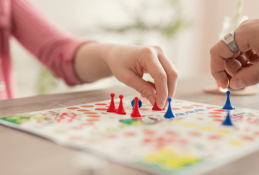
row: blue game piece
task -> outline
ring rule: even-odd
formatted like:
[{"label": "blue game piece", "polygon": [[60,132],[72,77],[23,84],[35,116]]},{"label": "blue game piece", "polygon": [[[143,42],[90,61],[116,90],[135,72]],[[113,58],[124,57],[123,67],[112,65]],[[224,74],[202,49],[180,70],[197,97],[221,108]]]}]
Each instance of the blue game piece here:
[{"label": "blue game piece", "polygon": [[230,115],[230,114],[229,110],[225,120],[222,124],[228,126],[233,126]]},{"label": "blue game piece", "polygon": [[168,101],[168,107],[167,111],[164,116],[166,118],[174,118],[175,117],[172,111],[171,106],[171,102],[172,100],[169,96]]},{"label": "blue game piece", "polygon": [[[135,102],[135,101],[134,98],[131,102],[131,104],[134,110]],[[138,105],[140,109],[142,105],[142,104],[141,100],[138,100]]]},{"label": "blue game piece", "polygon": [[232,110],[236,109],[232,107],[230,100],[230,91],[227,91],[226,94],[227,94],[227,98],[226,103],[223,107],[222,109],[228,110]]}]

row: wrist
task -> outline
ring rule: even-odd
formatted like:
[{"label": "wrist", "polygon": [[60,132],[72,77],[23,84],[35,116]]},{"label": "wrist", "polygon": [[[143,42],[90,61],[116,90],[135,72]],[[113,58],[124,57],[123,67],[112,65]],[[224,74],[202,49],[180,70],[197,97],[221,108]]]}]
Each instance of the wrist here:
[{"label": "wrist", "polygon": [[113,44],[102,44],[102,43],[98,45],[97,51],[99,55],[100,60],[101,59],[109,65],[111,58],[113,58],[114,53],[117,47],[117,45]]},{"label": "wrist", "polygon": [[84,44],[80,47],[75,55],[74,64],[74,70],[78,78],[83,82],[93,82],[105,77],[109,76],[113,75],[112,74],[108,65],[105,58],[106,47],[105,45],[98,42],[92,42],[90,43],[86,43]]}]

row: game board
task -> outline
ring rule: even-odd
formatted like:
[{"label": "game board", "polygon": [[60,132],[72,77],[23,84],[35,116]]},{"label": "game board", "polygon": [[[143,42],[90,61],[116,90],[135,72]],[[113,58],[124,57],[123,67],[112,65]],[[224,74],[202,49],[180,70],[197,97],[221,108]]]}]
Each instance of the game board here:
[{"label": "game board", "polygon": [[[125,97],[123,101],[124,108],[127,114],[123,115],[105,112],[109,106],[110,100],[67,107],[10,116],[0,118],[0,123],[15,128],[29,132],[49,139],[61,145],[68,146],[88,152],[106,159],[111,160],[132,167],[159,174],[172,174],[176,175],[181,174],[199,174],[212,169],[257,150],[259,147],[259,111],[250,109],[236,108],[231,112],[231,116],[234,126],[223,126],[222,122],[225,118],[227,114],[227,110],[222,110],[222,106],[217,106],[174,99],[171,103],[175,118],[173,119],[164,119],[163,117],[166,111],[152,111],[152,106],[146,99],[139,97],[143,104],[140,109],[140,113],[145,116],[143,121],[136,121],[132,119],[130,115],[132,111],[131,100],[135,97]],[[115,98],[115,104],[118,108],[119,100]]]}]

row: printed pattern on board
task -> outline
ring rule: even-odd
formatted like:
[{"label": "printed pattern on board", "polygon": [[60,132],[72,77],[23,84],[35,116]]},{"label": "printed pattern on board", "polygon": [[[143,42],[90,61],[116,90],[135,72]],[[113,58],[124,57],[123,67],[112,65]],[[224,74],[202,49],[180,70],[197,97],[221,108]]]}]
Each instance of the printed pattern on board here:
[{"label": "printed pattern on board", "polygon": [[[241,151],[245,151],[259,143],[259,111],[239,108],[231,112],[231,118],[234,124],[233,128],[221,125],[227,114],[227,110],[221,110],[222,107],[174,99],[171,104],[173,112],[176,117],[170,120],[163,117],[166,111],[152,111],[152,106],[146,99],[139,97],[143,105],[140,109],[140,113],[144,116],[142,121],[133,120],[130,116],[132,110],[131,101],[134,97],[125,97],[123,103],[127,115],[121,115],[114,113],[107,113],[106,111],[109,106],[110,100],[100,102],[42,111],[4,117],[0,119],[0,123],[43,136],[63,145],[67,145],[98,153],[117,161],[121,161],[147,169],[172,174],[182,173],[194,167],[207,165],[213,160],[222,158],[224,160]],[[120,100],[115,99],[116,108]]]}]

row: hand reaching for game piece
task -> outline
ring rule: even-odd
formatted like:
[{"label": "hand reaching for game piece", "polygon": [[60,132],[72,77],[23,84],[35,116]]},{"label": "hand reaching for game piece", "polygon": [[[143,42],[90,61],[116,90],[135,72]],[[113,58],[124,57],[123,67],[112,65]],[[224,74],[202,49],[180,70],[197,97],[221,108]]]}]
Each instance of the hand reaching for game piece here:
[{"label": "hand reaching for game piece", "polygon": [[229,86],[233,89],[238,89],[257,84],[259,81],[259,56],[258,58],[259,50],[259,19],[252,20],[248,20],[243,22],[235,31],[235,35],[234,39],[240,51],[236,51],[234,54],[231,50],[223,41],[219,41],[216,45],[212,47],[210,51],[211,59],[211,72],[214,78],[218,81],[222,88],[226,88]]},{"label": "hand reaching for game piece", "polygon": [[[76,55],[74,67],[77,74],[80,79],[85,82],[92,82],[104,77],[109,76],[113,74],[118,80],[138,91],[142,96],[147,98],[154,106],[155,100],[159,108],[164,108],[167,97],[173,97],[175,92],[178,75],[175,67],[167,57],[161,48],[156,46],[151,47],[129,46],[125,45],[103,44],[95,43],[93,44],[85,44],[84,46],[80,47]],[[142,79],[144,73],[149,73],[154,80],[155,84],[146,81]],[[155,95],[157,91],[157,97]]]}]

